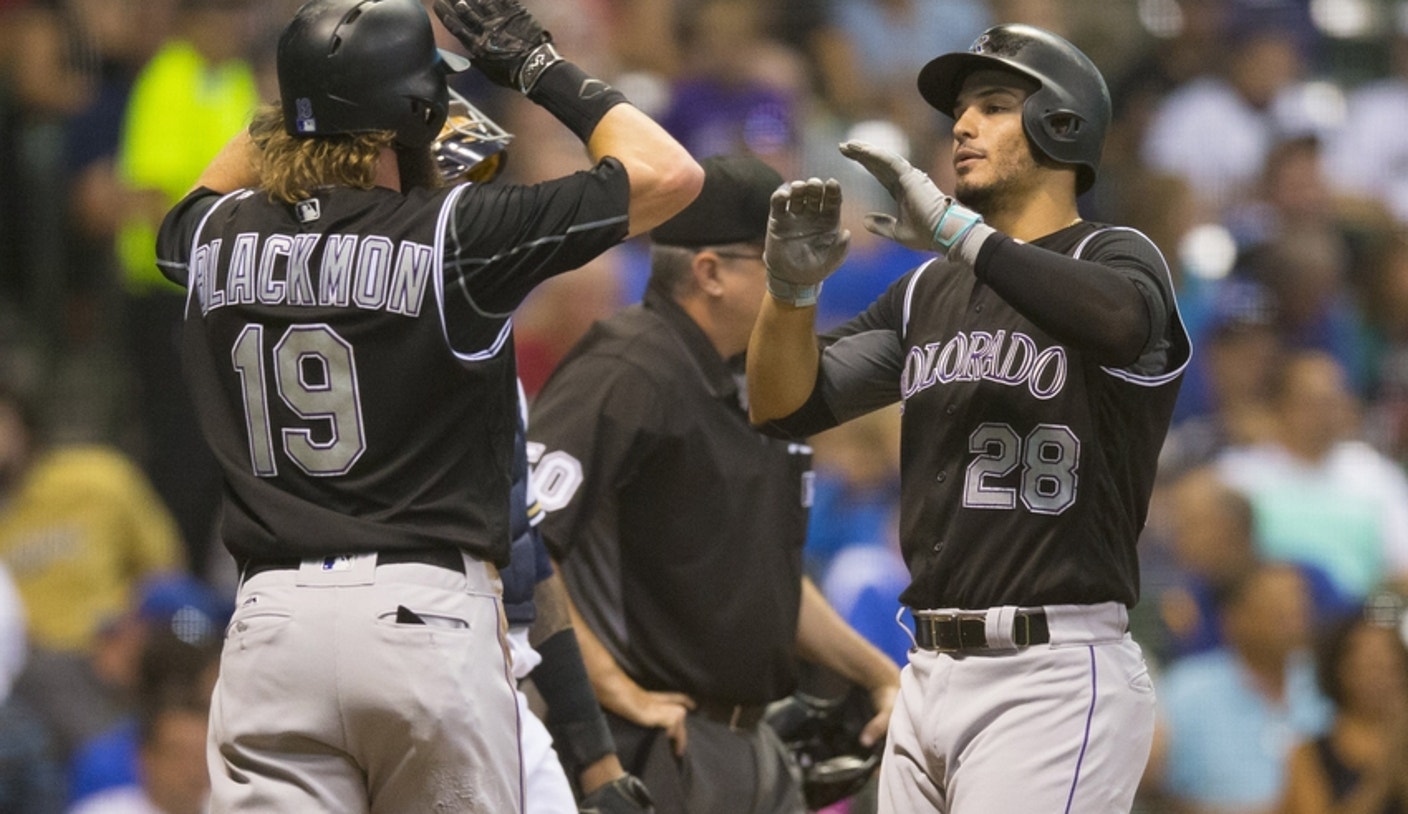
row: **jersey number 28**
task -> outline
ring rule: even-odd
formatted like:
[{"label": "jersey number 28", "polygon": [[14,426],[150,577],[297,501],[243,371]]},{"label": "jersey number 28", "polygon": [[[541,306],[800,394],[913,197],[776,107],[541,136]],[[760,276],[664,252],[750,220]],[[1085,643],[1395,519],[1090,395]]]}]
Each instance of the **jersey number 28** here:
[{"label": "jersey number 28", "polygon": [[[966,507],[1009,510],[1016,507],[1018,495],[1027,509],[1038,514],[1060,514],[1075,502],[1080,448],[1080,441],[1067,426],[1042,424],[1035,427],[1023,438],[1009,424],[985,423],[976,428],[969,436],[969,452],[978,456],[969,463],[966,471],[963,498]],[[1021,475],[1017,488],[992,483],[1004,478],[1020,467]]]}]

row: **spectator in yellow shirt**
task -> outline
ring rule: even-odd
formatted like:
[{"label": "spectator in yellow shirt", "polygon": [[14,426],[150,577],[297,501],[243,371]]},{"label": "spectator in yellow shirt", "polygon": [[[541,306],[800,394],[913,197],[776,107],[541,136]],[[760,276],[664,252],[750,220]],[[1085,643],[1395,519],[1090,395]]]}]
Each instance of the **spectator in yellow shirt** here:
[{"label": "spectator in yellow shirt", "polygon": [[176,523],[139,468],[114,447],[84,444],[44,445],[28,404],[0,381],[0,562],[10,571],[25,612],[30,649],[27,665],[15,692],[26,697],[54,729],[57,750],[63,757],[79,742],[112,724],[125,710],[124,690],[104,671],[102,654],[112,651],[110,644],[99,646],[130,610],[136,586],[149,576],[185,570],[185,561]]},{"label": "spectator in yellow shirt", "polygon": [[42,446],[26,409],[14,394],[0,391],[0,528],[0,557],[12,573],[27,614],[29,638],[36,648],[77,652],[88,651],[100,626],[121,614],[128,604],[131,587],[149,574],[185,568],[179,533],[173,517],[138,467],[116,448],[97,444]]}]

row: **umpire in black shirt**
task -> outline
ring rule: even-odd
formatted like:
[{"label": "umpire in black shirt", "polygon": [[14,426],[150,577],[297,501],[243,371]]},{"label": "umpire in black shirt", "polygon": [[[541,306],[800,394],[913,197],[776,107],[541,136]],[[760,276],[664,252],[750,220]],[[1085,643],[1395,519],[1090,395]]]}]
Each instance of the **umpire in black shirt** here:
[{"label": "umpire in black shirt", "polygon": [[548,513],[542,528],[580,615],[578,629],[596,693],[610,714],[622,763],[650,787],[660,812],[805,812],[798,768],[777,737],[760,719],[766,705],[796,690],[798,655],[869,689],[879,712],[868,725],[866,740],[882,737],[898,682],[898,667],[846,625],[803,573],[801,558],[811,494],[811,449],[804,444],[767,438],[748,426],[742,358],[765,288],[762,250],[770,196],[782,177],[755,157],[706,158],[704,190],[684,212],[652,231],[652,270],[644,301],[596,325],[562,361],[535,401],[529,432],[539,499]]}]

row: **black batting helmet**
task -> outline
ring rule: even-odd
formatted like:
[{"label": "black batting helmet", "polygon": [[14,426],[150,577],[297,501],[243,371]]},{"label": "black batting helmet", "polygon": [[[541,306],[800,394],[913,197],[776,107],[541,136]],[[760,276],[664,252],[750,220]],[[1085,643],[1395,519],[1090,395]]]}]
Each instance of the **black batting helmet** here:
[{"label": "black batting helmet", "polygon": [[297,137],[393,130],[399,146],[420,147],[427,145],[439,134],[448,112],[449,100],[445,75],[467,69],[469,60],[436,47],[430,20],[419,0],[311,0],[302,6],[280,36],[277,50],[277,72],[286,132]]},{"label": "black batting helmet", "polygon": [[804,796],[809,810],[816,811],[857,794],[877,771],[881,761],[882,743],[867,747],[860,744],[860,734],[876,712],[868,690],[853,684],[846,694],[835,698],[823,698],[799,691],[768,706],[764,719],[791,753],[802,771]]},{"label": "black batting helmet", "polygon": [[1091,60],[1067,40],[1045,30],[1022,24],[1004,24],[989,29],[977,38],[968,51],[941,55],[924,66],[918,77],[918,89],[927,102],[948,116],[953,114],[961,85],[967,75],[980,68],[1006,68],[1036,81],[1041,87],[1026,99],[1023,110],[1023,125],[1029,139],[1041,153],[1053,160],[1078,166],[1078,193],[1083,193],[1093,184],[1112,113],[1111,97],[1103,76]]}]

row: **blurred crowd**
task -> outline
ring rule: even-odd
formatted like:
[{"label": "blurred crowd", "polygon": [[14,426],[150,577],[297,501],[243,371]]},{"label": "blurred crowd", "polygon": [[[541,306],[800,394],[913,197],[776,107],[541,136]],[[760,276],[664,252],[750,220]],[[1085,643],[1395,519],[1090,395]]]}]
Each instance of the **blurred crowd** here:
[{"label": "blurred crowd", "polygon": [[[1139,807],[1142,812],[1408,811],[1408,661],[1401,624],[1408,573],[1408,0],[524,0],[568,56],[613,82],[700,157],[743,148],[790,177],[838,177],[846,191],[852,253],[821,295],[821,320],[832,325],[857,312],[921,258],[867,234],[860,216],[887,203],[882,189],[835,150],[851,136],[895,148],[951,190],[946,120],[919,100],[914,76],[932,55],[964,48],[990,24],[1019,20],[1060,32],[1092,56],[1109,81],[1116,112],[1096,187],[1080,201],[1086,218],[1139,228],[1164,250],[1194,346],[1143,542],[1143,596],[1131,619],[1157,677],[1161,723]],[[153,267],[154,226],[261,100],[273,100],[273,42],[298,0],[0,0],[0,812],[145,811],[185,814],[202,810],[204,703],[237,575],[213,533],[219,483],[184,393],[175,341],[184,299]],[[902,664],[910,642],[896,598],[907,577],[896,539],[898,411],[884,410],[815,438],[818,473],[807,567],[847,619]],[[649,269],[646,247],[629,241],[581,270],[544,284],[514,318],[522,377],[530,397],[590,323],[639,298]],[[503,179],[531,183],[586,166],[580,142],[542,110],[467,73],[457,87],[514,135]]]}]

